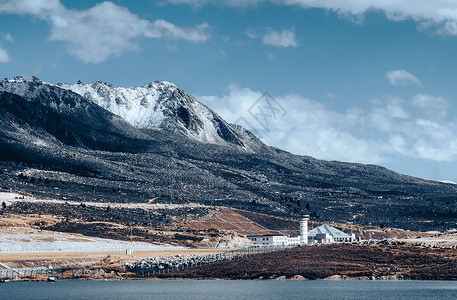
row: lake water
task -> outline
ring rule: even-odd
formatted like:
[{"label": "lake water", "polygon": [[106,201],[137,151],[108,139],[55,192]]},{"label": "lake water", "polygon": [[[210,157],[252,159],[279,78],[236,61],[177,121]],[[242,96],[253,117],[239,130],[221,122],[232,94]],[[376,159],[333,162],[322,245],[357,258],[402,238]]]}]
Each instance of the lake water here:
[{"label": "lake water", "polygon": [[9,282],[0,284],[0,299],[32,299],[36,300],[45,299],[98,299],[102,300],[133,299],[137,300],[148,299],[180,299],[184,300],[205,299],[263,299],[397,299],[457,299],[457,282],[447,281],[236,281],[214,280],[144,280],[122,281],[93,281],[65,280],[56,282]]}]

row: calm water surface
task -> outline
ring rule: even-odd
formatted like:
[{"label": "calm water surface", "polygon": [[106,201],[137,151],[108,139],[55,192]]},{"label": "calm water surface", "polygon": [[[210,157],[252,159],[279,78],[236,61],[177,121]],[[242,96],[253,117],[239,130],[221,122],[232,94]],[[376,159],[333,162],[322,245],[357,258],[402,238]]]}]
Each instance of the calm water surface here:
[{"label": "calm water surface", "polygon": [[10,282],[0,284],[0,299],[103,299],[111,300],[124,299],[182,299],[186,300],[203,299],[308,299],[443,299],[457,299],[457,282],[445,281],[258,281],[184,280],[109,281],[90,281],[66,280],[53,283],[41,282]]}]

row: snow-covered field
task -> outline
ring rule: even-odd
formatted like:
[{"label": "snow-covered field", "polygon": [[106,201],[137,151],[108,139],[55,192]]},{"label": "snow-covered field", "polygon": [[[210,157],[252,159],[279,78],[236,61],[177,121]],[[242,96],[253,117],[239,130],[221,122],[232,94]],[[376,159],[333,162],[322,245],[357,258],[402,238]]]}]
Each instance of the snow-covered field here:
[{"label": "snow-covered field", "polygon": [[19,194],[13,193],[0,192],[0,202],[4,202],[8,205],[15,201],[18,201],[20,198],[21,200],[23,196]]},{"label": "snow-covered field", "polygon": [[[35,228],[20,226],[0,226],[0,253],[41,252],[67,252],[90,251],[124,251],[130,248],[137,250],[162,250],[183,249],[183,247],[175,247],[164,245],[154,245],[146,243],[134,242],[131,244],[130,242],[84,236],[76,234],[63,233],[41,230]],[[4,202],[8,205],[15,201],[54,201],[52,200],[43,200],[24,198],[20,194],[0,192],[0,202]]]},{"label": "snow-covered field", "polygon": [[145,243],[133,242],[133,245],[129,242],[83,236],[83,235],[52,232],[30,228],[5,228],[0,231],[0,253],[35,252],[68,252],[91,251],[124,251],[130,248],[138,250],[160,250],[183,249],[182,247],[160,246]]}]

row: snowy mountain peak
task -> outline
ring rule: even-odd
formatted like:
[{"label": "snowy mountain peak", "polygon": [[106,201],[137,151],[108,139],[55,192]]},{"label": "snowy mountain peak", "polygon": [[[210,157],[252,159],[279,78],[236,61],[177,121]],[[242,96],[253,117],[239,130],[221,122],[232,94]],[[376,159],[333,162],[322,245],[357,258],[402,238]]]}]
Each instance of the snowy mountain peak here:
[{"label": "snowy mountain peak", "polygon": [[16,83],[24,83],[31,82],[38,83],[42,83],[42,81],[38,78],[34,76],[33,76],[29,79],[24,78],[26,77],[20,76],[16,76],[12,79],[5,78],[3,81],[3,82]]},{"label": "snowy mountain peak", "polygon": [[246,148],[243,137],[220,117],[214,112],[171,82],[165,81],[155,81],[143,86],[129,88],[117,87],[104,82],[99,81],[85,84],[81,82],[71,85],[67,84],[58,84],[60,88],[70,90],[92,101],[107,110],[121,117],[137,128],[150,129],[162,129],[179,130],[192,138],[203,142],[223,145],[230,144],[240,147]]},{"label": "snowy mountain peak", "polygon": [[27,79],[21,76],[17,76],[12,79],[5,79],[0,81],[0,92],[6,92],[18,95],[30,101],[34,101],[39,102],[60,112],[65,112],[69,113],[76,108],[86,108],[89,102],[73,92],[59,88],[52,84],[44,82],[34,76],[29,79]]},{"label": "snowy mountain peak", "polygon": [[[37,99],[47,105],[61,111],[69,111],[74,106],[84,107],[84,101],[91,102],[120,117],[135,127],[143,129],[164,129],[181,132],[193,139],[207,143],[234,146],[246,150],[251,151],[254,144],[261,143],[228,123],[206,106],[171,82],[165,81],[155,81],[143,86],[128,88],[114,86],[105,82],[99,81],[86,84],[80,81],[72,85],[64,83],[54,84],[43,82],[35,77],[28,79],[19,76],[13,79],[6,79],[0,82],[0,90],[20,95],[28,99]],[[63,98],[71,99],[68,104]]]}]

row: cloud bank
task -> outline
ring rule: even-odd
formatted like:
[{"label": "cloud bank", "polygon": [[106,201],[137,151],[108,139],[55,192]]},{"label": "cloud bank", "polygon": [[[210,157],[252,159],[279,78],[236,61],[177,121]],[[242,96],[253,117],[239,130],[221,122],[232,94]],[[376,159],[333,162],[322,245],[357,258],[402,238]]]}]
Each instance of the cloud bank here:
[{"label": "cloud bank", "polygon": [[57,0],[10,0],[8,1],[0,1],[0,13],[7,14],[30,15],[48,22],[51,28],[50,40],[64,42],[69,53],[86,63],[100,63],[113,56],[119,55],[128,50],[134,50],[138,48],[137,42],[138,38],[149,38],[175,40],[186,40],[192,42],[205,42],[209,36],[207,30],[209,26],[205,23],[191,27],[180,27],[161,19],[152,22],[142,19],[125,8],[108,1],[100,3],[89,9],[79,11],[66,9],[64,5]]},{"label": "cloud bank", "polygon": [[413,106],[417,107],[421,109],[428,115],[432,117],[439,118],[443,118],[445,117],[450,106],[448,102],[442,97],[438,97],[426,94],[419,94],[414,96],[412,102]]},{"label": "cloud bank", "polygon": [[270,3],[278,5],[292,6],[296,6],[304,8],[320,8],[334,11],[343,15],[357,16],[357,20],[367,12],[372,11],[378,11],[384,13],[390,20],[399,21],[410,19],[417,21],[421,29],[426,28],[435,27],[437,33],[456,36],[457,34],[457,1],[441,0],[428,1],[426,0],[405,0],[401,1],[395,0],[379,0],[375,1],[357,0],[253,0],[163,0],[172,4],[188,4],[196,7],[200,7],[207,4],[216,4],[235,7],[244,7],[255,6],[264,3]]},{"label": "cloud bank", "polygon": [[[372,100],[369,110],[354,106],[343,113],[335,111],[318,101],[293,94],[275,97],[275,101],[285,110],[287,114],[278,114],[273,118],[271,112],[267,126],[260,123],[253,111],[263,97],[261,92],[230,85],[228,94],[222,97],[202,96],[198,98],[211,107],[229,122],[239,123],[259,136],[268,144],[297,154],[310,155],[322,159],[381,164],[398,157],[419,158],[442,162],[457,160],[457,123],[443,118],[435,119],[430,116],[429,107],[435,107],[435,115],[444,115],[448,104],[444,98],[421,94],[416,95],[411,99],[407,100],[396,97],[389,97]],[[264,104],[262,112],[267,116],[268,108]]]}]

